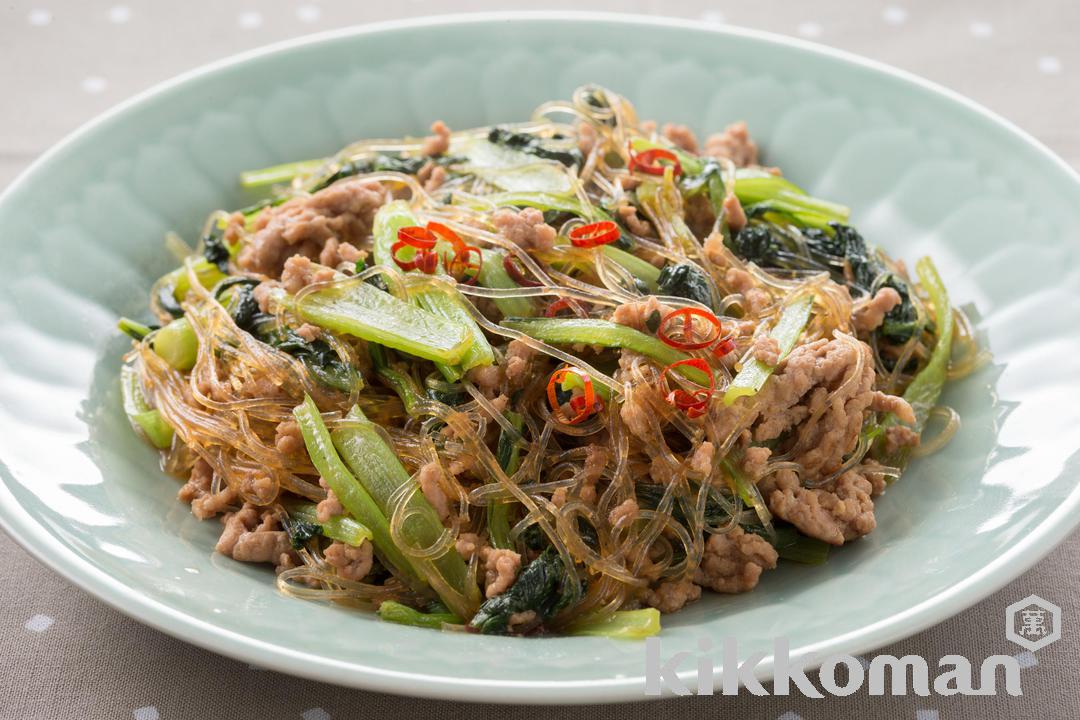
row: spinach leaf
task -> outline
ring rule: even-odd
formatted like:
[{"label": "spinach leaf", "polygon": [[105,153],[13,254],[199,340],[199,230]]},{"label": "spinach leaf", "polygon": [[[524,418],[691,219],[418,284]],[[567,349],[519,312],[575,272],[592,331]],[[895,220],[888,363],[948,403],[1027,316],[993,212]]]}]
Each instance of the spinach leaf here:
[{"label": "spinach leaf", "polygon": [[692,263],[680,263],[666,266],[661,270],[658,282],[658,288],[659,294],[685,298],[693,300],[711,308],[712,304],[712,292],[708,278],[702,270]]},{"label": "spinach leaf", "polygon": [[580,592],[581,582],[577,577],[569,578],[558,554],[553,548],[548,548],[524,568],[512,586],[504,592],[484,602],[469,623],[469,628],[484,634],[505,634],[509,629],[509,622],[512,615],[529,611],[536,613],[536,624],[541,624],[567,606],[576,592]]},{"label": "spinach leaf", "polygon": [[497,145],[502,145],[544,159],[554,160],[568,167],[579,166],[583,163],[582,153],[577,149],[566,150],[547,146],[542,139],[535,135],[513,131],[505,128],[494,127],[488,134],[488,141]]}]

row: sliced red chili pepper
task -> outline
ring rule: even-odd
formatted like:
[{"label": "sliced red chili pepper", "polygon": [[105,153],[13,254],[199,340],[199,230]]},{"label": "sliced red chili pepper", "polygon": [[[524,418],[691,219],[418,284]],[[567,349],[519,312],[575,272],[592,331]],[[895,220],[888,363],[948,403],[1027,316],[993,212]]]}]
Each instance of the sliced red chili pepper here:
[{"label": "sliced red chili pepper", "polygon": [[[682,167],[677,155],[673,152],[662,148],[653,148],[637,153],[630,151],[629,170],[642,172],[651,175],[662,176],[667,167],[672,167],[674,176],[678,178],[683,172]],[[667,160],[665,164],[660,163]]]},{"label": "sliced red chili pepper", "polygon": [[461,253],[466,246],[464,242],[461,238],[455,231],[443,224],[435,221],[431,221],[427,223],[426,228],[432,236],[449,243],[453,248],[455,254]]},{"label": "sliced red chili pepper", "polygon": [[570,310],[579,317],[583,318],[588,317],[588,315],[581,303],[571,298],[562,297],[554,301],[547,306],[544,313],[545,317],[555,317],[564,310]]},{"label": "sliced red chili pepper", "polygon": [[617,225],[611,221],[600,221],[573,228],[569,233],[569,238],[572,245],[581,248],[589,248],[611,243],[619,239],[620,231]]},{"label": "sliced red chili pepper", "polygon": [[729,336],[718,341],[710,351],[717,357],[722,357],[735,350],[736,346],[735,339]]},{"label": "sliced red chili pepper", "polygon": [[[462,249],[454,254],[453,258],[448,261],[443,261],[448,273],[459,282],[467,285],[475,283],[478,277],[483,261],[482,251],[477,246],[462,245]],[[469,260],[475,254],[476,260]]]},{"label": "sliced red chili pepper", "polygon": [[[432,250],[424,249],[419,249],[400,239],[391,246],[391,252],[394,262],[404,271],[419,269],[423,272],[430,274],[434,272],[438,261],[437,255]],[[412,257],[406,261],[399,254],[406,249],[412,250]]]},{"label": "sliced red chili pepper", "polygon": [[507,254],[503,260],[503,266],[506,272],[517,285],[524,287],[540,287],[542,283],[535,281],[525,275],[525,271],[520,262],[515,256]]},{"label": "sliced red chili pepper", "polygon": [[[691,358],[673,363],[664,368],[661,375],[661,383],[666,394],[667,402],[686,414],[688,418],[694,419],[703,415],[707,412],[709,402],[715,391],[715,380],[707,362],[700,358]],[[681,387],[669,389],[668,375],[683,366],[692,367],[706,374],[709,379],[708,387],[691,383],[695,389],[687,390]]]},{"label": "sliced red chili pepper", "polygon": [[[706,348],[716,341],[722,331],[721,321],[713,314],[697,308],[681,308],[665,315],[656,331],[657,337],[669,346],[684,350],[692,350]],[[700,329],[704,322],[704,334],[700,334],[696,331]]]},{"label": "sliced red chili pepper", "polygon": [[[573,366],[566,366],[557,370],[551,375],[547,387],[547,397],[553,414],[560,423],[575,425],[584,421],[603,408],[602,400],[596,396],[591,378],[588,374]],[[571,397],[568,402],[575,414],[571,417],[567,418],[559,401],[559,393],[567,376],[573,374],[580,380],[582,392]]]},{"label": "sliced red chili pepper", "polygon": [[430,250],[436,245],[437,239],[434,233],[427,228],[419,226],[407,226],[399,229],[397,235],[398,241],[403,244],[420,250]]}]

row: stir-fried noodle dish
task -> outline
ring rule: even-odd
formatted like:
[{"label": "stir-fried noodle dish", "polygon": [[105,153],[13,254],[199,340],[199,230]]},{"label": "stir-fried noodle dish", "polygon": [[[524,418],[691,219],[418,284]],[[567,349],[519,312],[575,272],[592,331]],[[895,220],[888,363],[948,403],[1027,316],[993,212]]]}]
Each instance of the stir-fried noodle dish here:
[{"label": "stir-fried noodle dish", "polygon": [[811,196],[766,164],[742,122],[699,141],[686,126],[640,121],[626,98],[592,85],[538,108],[531,121],[454,132],[438,121],[424,139],[358,141],[331,157],[245,172],[239,182],[260,201],[242,210],[214,212],[194,250],[173,234],[165,240],[179,264],[152,287],[148,323],[122,318],[120,327],[135,339],[121,369],[124,407],[136,431],[161,452],[163,469],[185,481],[178,495],[199,519],[218,518],[223,528],[215,550],[238,561],[272,564],[282,593],[373,610],[384,620],[440,629],[503,634],[585,634],[635,638],[658,632],[661,613],[676,612],[703,592],[746,593],[781,560],[812,564],[875,529],[874,505],[910,460],[944,445],[960,424],[955,412],[937,403],[944,384],[984,362],[965,315],[953,307],[930,259],[919,259],[911,270],[860,236],[843,205]]}]

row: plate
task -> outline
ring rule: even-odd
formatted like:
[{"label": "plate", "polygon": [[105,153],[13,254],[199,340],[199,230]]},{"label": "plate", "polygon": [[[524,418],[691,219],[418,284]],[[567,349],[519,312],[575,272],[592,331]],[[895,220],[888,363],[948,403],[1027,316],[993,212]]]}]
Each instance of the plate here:
[{"label": "plate", "polygon": [[155,453],[132,435],[121,412],[117,368],[127,343],[114,329],[117,315],[141,315],[151,281],[171,267],[161,239],[171,229],[192,240],[209,210],[245,204],[235,181],[240,170],[330,153],[354,138],[422,134],[437,117],[458,128],[525,118],[540,101],[567,96],[576,85],[597,81],[633,99],[642,117],[687,123],[699,133],[745,118],[771,162],[816,195],[848,203],[862,233],[908,262],[932,254],[958,304],[974,303],[995,358],[992,365],[950,387],[945,400],[962,412],[963,429],[945,451],[919,462],[878,502],[878,531],[839,552],[823,567],[788,566],[766,575],[758,590],[743,596],[710,596],[663,623],[662,652],[696,651],[699,638],[737,637],[741,657],[763,650],[760,677],[770,674],[773,639],[786,638],[793,656],[870,650],[939,622],[997,589],[1044,555],[1078,523],[1080,499],[1080,234],[1080,177],[1017,128],[959,96],[893,69],[807,43],[744,30],[629,16],[515,14],[436,18],[359,27],[275,45],[197,70],[140,95],[79,130],[37,161],[0,197],[0,328],[0,460],[0,521],[8,533],[49,566],[114,607],[174,636],[250,663],[329,682],[411,695],[504,702],[598,702],[644,698],[644,645],[593,638],[520,639],[441,633],[387,624],[359,612],[285,598],[276,592],[269,571],[212,554],[217,524],[198,522],[175,497],[177,483],[159,472]]}]

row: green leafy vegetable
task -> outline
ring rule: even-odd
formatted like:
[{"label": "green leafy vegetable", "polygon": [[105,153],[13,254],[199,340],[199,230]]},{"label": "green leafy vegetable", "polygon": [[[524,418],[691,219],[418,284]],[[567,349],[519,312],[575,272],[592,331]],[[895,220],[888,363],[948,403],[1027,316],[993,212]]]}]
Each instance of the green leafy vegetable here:
[{"label": "green leafy vegetable", "polygon": [[294,409],[293,414],[299,426],[309,455],[316,469],[346,510],[356,519],[370,530],[376,553],[382,563],[414,590],[424,590],[426,583],[409,560],[394,543],[388,521],[382,510],[362,484],[353,475],[338,455],[318,408],[312,399],[306,396],[303,404]]},{"label": "green leafy vegetable", "polygon": [[[347,422],[331,432],[333,445],[384,515],[391,516],[395,511],[397,493],[414,482],[384,438],[379,427],[366,418],[357,406],[346,417]],[[428,559],[413,558],[413,566],[427,579],[446,605],[462,617],[468,617],[479,602],[479,594],[475,583],[470,577],[464,561],[451,544],[441,555]],[[403,511],[405,519],[400,526],[400,539],[421,550],[432,546],[443,534],[444,530],[437,513],[421,492],[413,491],[405,502]]]},{"label": "green leafy vegetable", "polygon": [[572,623],[567,629],[568,634],[578,636],[596,636],[630,640],[638,640],[658,634],[661,630],[660,611],[654,608],[644,608],[636,610],[620,610],[603,617],[586,616]]},{"label": "green leafy vegetable", "polygon": [[565,149],[545,141],[538,136],[529,133],[517,132],[504,128],[495,127],[490,130],[487,140],[491,143],[508,147],[543,159],[554,160],[569,167],[576,167],[582,164],[582,154],[577,148]]},{"label": "green leafy vegetable", "polygon": [[570,585],[581,582],[576,578],[570,579],[557,552],[552,548],[548,548],[522,570],[514,584],[503,593],[485,601],[469,622],[469,627],[484,634],[506,634],[509,630],[509,622],[512,615],[532,611],[536,614],[534,622],[541,623],[553,616],[564,607],[573,589]]},{"label": "green leafy vegetable", "polygon": [[[780,348],[779,360],[783,360],[791,351],[808,323],[813,305],[813,297],[805,296],[795,300],[784,308],[778,321],[769,334],[778,344]],[[739,397],[756,394],[762,387],[773,371],[774,367],[765,364],[755,358],[750,358],[728,387],[724,396],[725,405],[732,405]]]},{"label": "green leafy vegetable", "polygon": [[443,625],[462,625],[464,620],[450,612],[431,612],[425,613],[395,601],[384,601],[379,605],[378,614],[384,620],[400,624],[433,629],[441,629]]},{"label": "green leafy vegetable", "polygon": [[710,308],[713,306],[711,285],[708,278],[702,270],[692,263],[681,263],[666,265],[660,273],[658,281],[658,290],[659,294],[690,299]]},{"label": "green leafy vegetable", "polygon": [[159,411],[150,407],[142,391],[138,374],[132,366],[124,365],[121,369],[121,391],[124,410],[129,421],[136,432],[144,436],[151,444],[159,449],[167,449],[171,447],[175,431],[165,420]]}]

